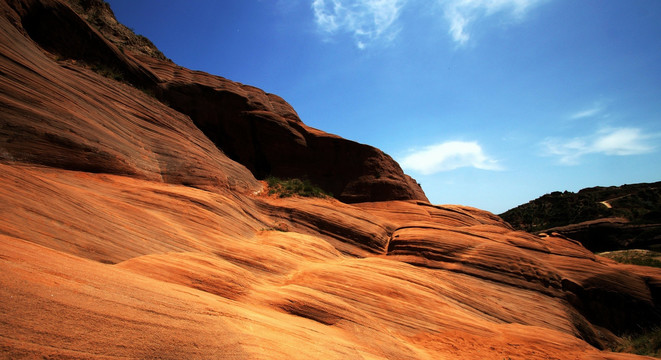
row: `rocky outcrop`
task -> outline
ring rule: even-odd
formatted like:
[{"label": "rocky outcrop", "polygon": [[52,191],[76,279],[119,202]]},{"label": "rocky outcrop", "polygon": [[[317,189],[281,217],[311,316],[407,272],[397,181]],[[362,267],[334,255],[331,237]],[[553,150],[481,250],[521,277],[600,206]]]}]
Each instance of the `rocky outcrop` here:
[{"label": "rocky outcrop", "polygon": [[[375,204],[360,204],[365,210],[391,219],[400,226],[394,231],[386,252],[390,257],[409,263],[434,269],[443,269],[466,274],[492,282],[533,291],[557,300],[572,307],[586,317],[577,317],[570,311],[565,312],[566,320],[574,325],[574,334],[596,344],[604,341],[602,327],[619,334],[633,332],[638,326],[649,327],[661,321],[660,299],[652,294],[657,291],[656,285],[650,287],[643,278],[627,273],[612,271],[609,265],[575,241],[560,237],[545,235],[541,237],[514,230],[501,220],[489,213],[469,207],[402,204],[396,207],[389,204]],[[626,316],[619,312],[612,312],[613,308],[628,309]],[[411,208],[409,216],[402,216],[402,209]],[[587,326],[585,318],[590,322],[600,327]],[[496,309],[489,309],[490,314],[496,313]],[[506,316],[518,316],[511,313]]]},{"label": "rocky outcrop", "polygon": [[632,223],[628,219],[617,217],[615,218],[604,218],[556,227],[544,230],[543,232],[551,233],[555,232],[576,240],[580,242],[587,248],[594,252],[599,252],[626,249],[652,249],[661,250],[661,224],[642,224]]},{"label": "rocky outcrop", "polygon": [[[516,358],[537,359],[637,359],[636,355],[605,351],[634,329],[651,328],[660,322],[661,273],[655,269],[621,265],[592,254],[578,243],[561,236],[537,236],[517,231],[493,214],[464,206],[431,206],[408,177],[382,152],[306,127],[282,99],[259,90],[142,55],[124,53],[62,3],[54,0],[0,0],[0,343],[0,358],[111,358],[362,359]],[[306,175],[323,183],[326,171],[343,171],[325,184],[346,201],[387,200],[347,204],[331,198],[271,198],[252,173],[269,167],[287,174],[311,167]],[[89,49],[124,64],[123,83],[93,71],[85,51],[58,58],[57,38],[38,39],[40,30],[25,28],[31,16],[80,31],[74,43],[96,36],[95,45],[113,50]],[[258,146],[275,146],[302,162],[298,166],[274,155],[259,154]],[[333,166],[308,164],[316,155]],[[289,139],[282,144],[268,139],[269,133]],[[165,105],[167,97],[169,105],[193,112],[189,116]],[[236,137],[224,138],[224,131],[236,131]],[[347,150],[357,161],[343,161]],[[240,138],[252,141],[250,146],[238,144]]]},{"label": "rocky outcrop", "polygon": [[160,81],[155,91],[157,97],[175,109],[190,116],[198,127],[220,148],[232,159],[246,166],[257,178],[262,179],[270,175],[285,178],[306,178],[344,202],[353,202],[414,199],[428,201],[419,184],[405,174],[393,159],[376,148],[351,141],[309,127],[302,122],[292,107],[281,98],[253,87],[232,82],[223,78],[181,68],[173,64],[148,57],[137,57]]},{"label": "rocky outcrop", "polygon": [[[119,357],[203,358],[208,357],[273,358],[346,357],[419,359],[489,357],[547,358],[562,353],[563,358],[636,358],[596,350],[614,344],[625,329],[658,321],[660,273],[618,265],[595,256],[576,243],[556,236],[543,238],[512,230],[491,214],[476,209],[454,206],[431,206],[410,201],[383,202],[346,205],[331,199],[274,198],[210,192],[195,188],[121,176],[4,163],[0,169],[0,201],[4,206],[0,227],[0,306],[0,352],[8,358],[41,356],[90,358]],[[286,222],[288,231],[276,231],[274,225]]]},{"label": "rocky outcrop", "polygon": [[[71,6],[81,11],[86,18],[93,20],[96,27],[90,25],[67,5],[58,1],[27,0],[14,2],[7,10],[8,20],[15,25],[9,32],[23,31],[21,52],[34,54],[38,62],[27,64],[27,69],[35,66],[54,69],[53,78],[46,81],[52,84],[61,84],[60,78],[66,77],[64,83],[77,83],[81,68],[72,64],[80,64],[103,75],[129,84],[158,99],[180,113],[189,116],[197,128],[231,159],[245,166],[255,177],[262,179],[269,175],[287,178],[306,178],[344,202],[375,201],[405,199],[427,200],[419,184],[405,174],[393,159],[377,149],[310,128],[303,123],[289,104],[279,97],[256,88],[236,83],[220,77],[179,67],[161,56],[154,56],[155,48],[139,44],[142,39],[118,24],[106,4],[101,1],[70,1]],[[126,159],[112,155],[92,156],[88,144],[67,144],[72,136],[49,132],[54,148],[79,147],[88,159],[78,159],[70,167],[89,166],[84,163],[97,164],[115,162],[108,171],[112,173],[138,173]],[[7,34],[6,44],[11,44],[11,39],[19,34]],[[43,95],[47,97],[58,96],[56,92]],[[105,38],[100,31],[112,38],[112,42]],[[51,55],[50,60],[41,50]],[[20,60],[10,65],[21,65]],[[42,49],[37,49],[33,41]]]},{"label": "rocky outcrop", "polygon": [[657,249],[661,241],[661,183],[642,183],[614,187],[597,187],[583,189],[576,193],[570,192],[553,192],[503,213],[500,215],[517,229],[537,233],[550,233],[555,232],[579,241],[593,252],[638,248],[645,249]]},{"label": "rocky outcrop", "polygon": [[[105,40],[65,4],[55,1],[27,1],[12,3],[0,2],[0,9],[4,15],[0,20],[0,67],[2,86],[0,94],[0,160],[43,165],[57,168],[102,173],[127,175],[132,177],[178,184],[186,184],[203,188],[233,189],[239,191],[258,191],[261,186],[246,168],[227,158],[194,124],[188,117],[171,109],[134,87],[100,75],[75,58],[84,57],[86,62],[104,61],[108,69],[114,66],[121,68],[136,81],[146,81],[152,77]],[[70,32],[59,33],[53,29]]]}]

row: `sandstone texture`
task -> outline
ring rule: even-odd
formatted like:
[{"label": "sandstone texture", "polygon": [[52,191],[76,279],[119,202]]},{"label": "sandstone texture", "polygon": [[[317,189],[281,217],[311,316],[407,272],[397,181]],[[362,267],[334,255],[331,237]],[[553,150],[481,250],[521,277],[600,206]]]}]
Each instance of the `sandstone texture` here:
[{"label": "sandstone texture", "polygon": [[[661,317],[661,270],[618,263],[592,254],[577,242],[562,236],[539,236],[515,230],[498,216],[472,207],[429,204],[419,186],[382,151],[307,127],[284,100],[255,88],[177,66],[112,22],[111,9],[96,1],[0,0],[0,325],[0,358],[113,359],[636,359],[645,357],[608,351],[625,335],[659,325]],[[269,197],[262,176],[307,177],[335,194],[336,198]]]},{"label": "sandstone texture", "polygon": [[[33,135],[44,149],[78,146],[84,154],[66,160],[69,168],[85,168],[93,171],[147,175],[158,171],[153,163],[131,163],[140,158],[120,146],[132,146],[120,142],[128,139],[103,139],[121,143],[107,144],[97,138],[104,133],[100,132],[90,140],[102,142],[99,146],[89,144],[87,133],[82,133],[85,119],[94,118],[66,104],[94,105],[94,99],[111,91],[99,88],[99,93],[80,94],[91,87],[78,79],[86,75],[81,65],[98,73],[130,85],[127,89],[112,91],[113,96],[125,97],[123,106],[135,109],[140,107],[130,103],[138,89],[169,106],[149,113],[154,122],[169,121],[171,131],[184,131],[178,122],[198,128],[205,136],[205,143],[210,141],[230,159],[242,165],[260,180],[268,176],[307,178],[344,202],[377,201],[395,199],[428,200],[418,183],[405,174],[393,159],[378,149],[341,138],[306,126],[289,104],[279,97],[256,88],[198,71],[192,71],[178,66],[161,56],[152,57],[157,51],[138,43],[147,41],[116,23],[109,8],[100,1],[71,1],[70,6],[85,12],[85,17],[98,27],[91,26],[68,5],[57,1],[26,0],[11,2],[11,9],[6,9],[8,24],[5,44],[12,46],[15,53],[35,55],[27,64],[11,62],[29,75],[35,76],[34,67],[48,74],[49,78],[31,80],[78,87],[78,94],[64,91],[47,91],[44,101],[58,103],[64,112],[76,112],[71,116],[80,118],[71,134],[63,134],[37,127]],[[109,102],[112,109],[98,109],[124,128],[119,136],[129,136],[134,133],[114,111],[113,102]],[[169,168],[190,167],[207,162],[194,156],[185,165],[166,163]],[[113,169],[95,169],[89,164],[106,163]],[[14,156],[24,150],[9,148],[7,156]],[[170,151],[158,149],[160,153],[148,160],[163,161],[160,152]],[[179,113],[163,116],[157,111],[173,112],[173,108]],[[202,140],[187,139],[199,147]],[[16,117],[27,115],[16,109]],[[21,109],[28,113],[39,109]],[[28,160],[45,163],[46,159]],[[206,179],[209,174],[198,174]],[[25,124],[31,130],[36,126]],[[106,129],[84,129],[90,131]]]}]

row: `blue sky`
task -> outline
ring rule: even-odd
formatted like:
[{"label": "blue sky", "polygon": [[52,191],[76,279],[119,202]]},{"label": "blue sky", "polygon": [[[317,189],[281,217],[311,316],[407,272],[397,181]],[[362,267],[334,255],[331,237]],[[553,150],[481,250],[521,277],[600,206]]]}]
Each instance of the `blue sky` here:
[{"label": "blue sky", "polygon": [[178,65],[215,74],[280,95],[291,104],[306,124],[383,150],[397,160],[406,172],[418,180],[432,203],[468,205],[499,213],[549,192],[661,180],[661,0],[232,0],[162,1],[109,0],[118,20],[150,39]]}]

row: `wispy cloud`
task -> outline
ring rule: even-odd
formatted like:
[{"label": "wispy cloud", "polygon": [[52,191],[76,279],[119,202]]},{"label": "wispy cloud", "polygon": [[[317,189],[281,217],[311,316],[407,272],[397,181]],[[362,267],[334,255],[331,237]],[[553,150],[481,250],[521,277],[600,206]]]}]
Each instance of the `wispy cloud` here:
[{"label": "wispy cloud", "polygon": [[[428,0],[313,0],[312,7],[317,25],[322,32],[328,35],[333,35],[339,33],[347,33],[353,36],[357,47],[361,49],[378,40],[394,40],[400,28],[399,20],[402,9],[409,4],[418,3],[423,4],[425,9],[429,9]],[[454,41],[463,45],[470,40],[470,26],[486,17],[499,14],[509,19],[522,20],[527,12],[536,5],[551,0],[436,0],[444,15],[438,19],[448,21],[449,33]]]},{"label": "wispy cloud", "polygon": [[654,146],[650,143],[650,139],[655,135],[646,135],[640,128],[605,128],[592,135],[568,139],[548,138],[542,143],[545,154],[559,157],[560,163],[568,165],[574,165],[578,164],[581,157],[590,154],[599,154],[615,156],[619,156],[636,155],[649,153],[655,150]]},{"label": "wispy cloud", "polygon": [[606,107],[602,101],[598,101],[589,106],[586,107],[569,115],[569,119],[574,120],[590,118],[599,117],[603,118],[608,116]]},{"label": "wispy cloud", "polygon": [[599,106],[595,106],[590,108],[579,111],[570,115],[570,119],[574,120],[577,119],[588,118],[593,117],[597,115],[603,111],[603,109]]},{"label": "wispy cloud", "polygon": [[379,39],[393,39],[397,32],[396,22],[402,8],[408,0],[314,0],[312,4],[316,22],[320,30],[328,34],[334,34],[340,32],[349,33],[354,37],[357,47],[364,48],[370,43]]},{"label": "wispy cloud", "polygon": [[413,152],[403,158],[400,162],[401,166],[405,169],[415,171],[425,175],[429,175],[439,172],[452,170],[463,167],[472,167],[485,170],[502,170],[502,167],[497,162],[486,155],[481,146],[476,142],[451,141],[429,146]]},{"label": "wispy cloud", "polygon": [[460,44],[464,44],[470,40],[470,25],[484,17],[491,16],[498,13],[502,13],[511,18],[516,19],[522,19],[527,12],[533,7],[547,0],[439,0],[444,10],[444,15],[449,23],[449,32],[455,42]]}]

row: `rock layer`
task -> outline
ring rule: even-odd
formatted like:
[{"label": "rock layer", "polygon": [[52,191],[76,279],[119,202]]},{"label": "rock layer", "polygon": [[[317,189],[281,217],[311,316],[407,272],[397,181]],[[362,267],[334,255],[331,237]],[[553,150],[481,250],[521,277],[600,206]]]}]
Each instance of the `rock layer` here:
[{"label": "rock layer", "polygon": [[[594,348],[616,342],[622,321],[633,323],[643,310],[651,320],[657,310],[661,274],[636,267],[621,267],[606,259],[592,256],[579,245],[563,238],[541,238],[513,231],[492,215],[476,209],[452,206],[437,207],[411,202],[386,202],[345,205],[329,199],[273,199],[267,197],[216,193],[185,186],[119,176],[6,163],[0,170],[0,201],[2,205],[0,275],[0,350],[5,358],[31,357],[100,358],[111,356],[139,358],[383,358],[414,359],[506,357],[583,359],[588,358],[636,358],[631,355],[604,352]],[[273,230],[273,225],[286,221],[289,232]],[[461,250],[436,256],[450,247]],[[604,293],[619,301],[606,301]]]},{"label": "rock layer", "polygon": [[[604,351],[631,329],[659,324],[661,273],[654,269],[621,265],[594,255],[574,241],[558,236],[539,237],[514,230],[497,216],[468,206],[432,206],[392,160],[377,150],[306,127],[281,98],[224,79],[176,67],[170,63],[120,51],[65,4],[54,0],[1,0],[0,5],[0,289],[0,358],[91,358],[372,359],[515,358],[538,359],[634,359],[638,356]],[[327,186],[337,186],[340,197],[348,201],[387,200],[346,204],[335,199],[277,198],[267,196],[262,184],[253,176],[262,160],[286,175],[310,166],[309,178],[331,172]],[[48,37],[34,20],[75,28],[74,44],[94,36],[92,52],[118,61],[124,82],[101,76],[77,50],[60,59],[59,39]],[[226,146],[223,133],[198,129],[204,126],[235,129],[237,135],[279,147],[267,134],[285,136],[283,152],[299,158],[301,165],[258,155],[255,148]],[[169,99],[183,111],[198,92],[209,113],[184,114],[153,98]],[[341,163],[345,151],[360,155],[356,163]],[[325,165],[306,164],[323,149]]]},{"label": "rock layer", "polygon": [[69,39],[74,43],[90,39],[97,40],[77,48],[72,45],[71,55],[82,51],[93,59],[97,56],[109,61],[125,64],[123,55],[104,40],[66,5],[55,1],[49,2],[28,1],[15,3],[12,8],[5,2],[0,3],[4,15],[0,24],[0,50],[3,56],[0,65],[2,76],[0,134],[0,159],[80,171],[126,175],[138,178],[190,185],[205,188],[230,188],[240,191],[258,191],[260,186],[247,169],[226,157],[193,123],[188,117],[169,108],[135,88],[102,76],[71,60],[56,62],[52,55],[42,50],[27,34],[34,34],[48,50],[55,37],[44,40],[34,33],[46,33],[50,29],[28,30],[22,26],[32,27],[50,25],[57,29],[68,24],[79,38]]},{"label": "rock layer", "polygon": [[344,139],[307,126],[300,119],[292,107],[277,95],[268,94],[259,89],[229,81],[223,78],[181,68],[171,63],[145,56],[138,56],[140,63],[148,68],[158,79],[158,85],[155,89],[156,96],[175,109],[190,116],[198,127],[220,148],[232,159],[246,166],[258,178],[262,179],[268,176],[287,178],[307,178],[343,202],[353,202],[414,199],[428,201],[421,188],[412,178],[404,174],[399,166],[393,159],[376,148]]},{"label": "rock layer", "polygon": [[546,229],[542,232],[551,233],[556,232],[581,242],[585,247],[595,252],[609,251],[621,249],[629,249],[640,248],[661,250],[661,223],[651,224],[632,223],[627,219],[617,217],[613,217],[593,220]]},{"label": "rock layer", "polygon": [[[13,3],[11,9],[6,10],[10,21],[16,25],[10,32],[21,31],[28,35],[30,39],[21,38],[22,42],[33,41],[57,59],[79,62],[106,76],[129,83],[168,104],[171,108],[189,116],[200,130],[231,159],[245,166],[259,179],[270,175],[288,178],[307,178],[344,202],[375,201],[401,199],[428,200],[418,183],[405,174],[393,159],[376,148],[351,141],[309,127],[302,123],[293,108],[281,98],[258,89],[205,73],[182,68],[165,59],[131,52],[135,47],[119,47],[114,44],[135,44],[137,36],[117,30],[118,26],[107,23],[115,21],[106,5],[99,1],[83,2],[71,0],[72,6],[94,12],[95,5],[103,16],[94,17],[101,31],[114,33],[114,42],[110,41],[65,4],[54,0],[27,0]],[[54,74],[66,76],[69,82],[79,82],[76,75],[62,73],[61,67],[46,58],[30,44],[22,44],[19,51],[36,55],[32,66],[59,68]],[[120,157],[109,171],[114,173],[133,171]],[[89,159],[80,161],[70,166],[86,166],[80,162],[105,162],[88,155]],[[10,44],[18,34],[7,34],[6,44]],[[85,153],[91,152],[87,144],[78,144]],[[57,78],[49,81],[57,85],[65,79]],[[65,139],[55,138],[52,142],[72,140],[65,135]],[[67,99],[77,102],[81,99]]]}]

